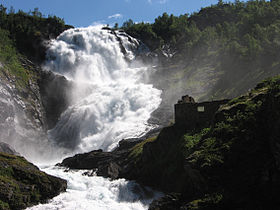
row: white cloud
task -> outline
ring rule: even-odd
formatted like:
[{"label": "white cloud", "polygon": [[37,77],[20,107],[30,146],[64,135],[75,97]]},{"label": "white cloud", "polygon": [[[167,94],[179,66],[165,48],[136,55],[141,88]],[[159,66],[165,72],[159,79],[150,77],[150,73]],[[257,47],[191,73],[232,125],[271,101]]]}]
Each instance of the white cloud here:
[{"label": "white cloud", "polygon": [[[159,0],[155,3],[164,4],[168,2],[168,0]],[[153,3],[152,0],[147,0],[148,3],[151,4]]]},{"label": "white cloud", "polygon": [[101,20],[99,21],[95,21],[90,25],[94,26],[105,25],[105,20]]},{"label": "white cloud", "polygon": [[123,15],[118,13],[110,16],[108,16],[108,20],[109,19],[115,18],[113,19],[119,19],[123,17]]}]

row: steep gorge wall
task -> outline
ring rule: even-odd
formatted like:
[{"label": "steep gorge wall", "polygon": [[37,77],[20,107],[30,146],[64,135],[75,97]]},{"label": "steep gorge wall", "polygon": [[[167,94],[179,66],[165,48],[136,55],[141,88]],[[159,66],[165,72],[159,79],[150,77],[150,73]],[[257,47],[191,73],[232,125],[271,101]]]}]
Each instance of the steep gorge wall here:
[{"label": "steep gorge wall", "polygon": [[[45,25],[40,23],[52,21],[52,18],[45,19],[27,15],[19,14],[13,14],[19,18],[12,23],[9,22],[12,15],[5,14],[5,10],[0,10],[4,19],[0,21],[0,33],[1,37],[0,42],[0,110],[1,117],[0,122],[0,140],[10,144],[18,151],[28,150],[25,142],[33,142],[39,145],[40,139],[46,139],[46,130],[51,127],[48,125],[51,124],[49,119],[51,115],[47,112],[48,106],[43,99],[47,100],[42,92],[42,81],[44,73],[41,68],[41,62],[43,62],[47,47],[48,39],[57,35],[71,26],[66,26],[62,23],[55,22],[58,28],[54,29],[52,25]],[[18,34],[13,28],[17,25],[26,25],[27,29]],[[37,30],[37,33],[42,35],[33,39],[28,30],[31,26],[33,30]],[[44,84],[49,86],[44,89],[48,89],[51,85],[48,85],[54,78],[47,78]],[[55,90],[53,90],[54,95],[60,93],[60,89],[57,85]],[[3,25],[3,21],[5,18],[7,22]],[[63,109],[58,109],[58,112],[63,111]],[[51,99],[51,93],[47,96]],[[57,104],[65,104],[63,101]],[[62,96],[60,101],[65,100]],[[26,37],[26,40],[20,41]],[[64,82],[61,82],[63,87]],[[30,25],[29,21],[33,23]]]},{"label": "steep gorge wall", "polygon": [[70,103],[71,95],[71,90],[74,86],[72,82],[68,81],[65,77],[58,75],[48,71],[41,71],[40,76],[39,81],[38,81],[40,89],[40,94],[45,113],[45,126],[44,124],[45,129],[52,129],[56,124],[62,112],[66,110]]},{"label": "steep gorge wall", "polygon": [[0,69],[0,93],[1,99],[0,103],[1,119],[0,130],[1,128],[1,141],[7,141],[4,139],[18,138],[12,135],[22,136],[24,132],[23,131],[21,135],[20,132],[15,130],[20,127],[29,130],[40,130],[44,125],[44,109],[42,105],[39,87],[37,81],[39,74],[40,69],[35,65],[31,62],[26,59],[22,60],[25,70],[30,77],[27,83],[21,83],[17,77],[10,73],[8,68],[4,63]]}]

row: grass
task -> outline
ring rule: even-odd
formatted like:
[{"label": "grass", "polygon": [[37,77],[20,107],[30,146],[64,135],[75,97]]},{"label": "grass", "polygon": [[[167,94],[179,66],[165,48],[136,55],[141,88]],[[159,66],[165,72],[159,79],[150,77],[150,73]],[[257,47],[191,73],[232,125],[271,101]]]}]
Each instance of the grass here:
[{"label": "grass", "polygon": [[188,156],[191,152],[194,147],[200,142],[201,138],[209,132],[210,128],[204,128],[200,133],[192,134],[188,133],[183,136],[183,148],[182,146],[184,156]]},{"label": "grass", "polygon": [[222,201],[223,197],[223,195],[218,193],[214,193],[212,194],[206,194],[203,198],[194,200],[193,201],[188,203],[187,205],[187,209],[192,210],[194,210],[205,209],[204,207],[208,207],[206,209],[212,209],[211,207],[215,207],[213,209],[217,206],[216,205],[220,203]]},{"label": "grass", "polygon": [[0,208],[1,210],[5,210],[10,209],[9,204],[0,200]]},{"label": "grass", "polygon": [[156,137],[152,137],[145,140],[139,143],[132,148],[130,154],[129,153],[129,158],[131,158],[137,161],[138,161],[142,154],[143,150],[143,146],[147,143],[155,141],[157,137],[155,136]]},{"label": "grass", "polygon": [[38,203],[41,198],[40,185],[49,182],[46,176],[46,174],[38,170],[37,168],[22,157],[11,155],[4,153],[0,153],[0,196],[1,200],[0,205],[0,209],[21,209],[33,203]]},{"label": "grass", "polygon": [[29,80],[31,76],[28,71],[24,69],[19,60],[20,55],[17,52],[14,46],[12,41],[9,37],[9,32],[4,30],[0,29],[0,59],[1,63],[3,66],[3,68],[1,68],[1,71],[5,71],[5,74],[14,79],[17,88],[21,89],[27,86],[28,84],[28,80]]}]

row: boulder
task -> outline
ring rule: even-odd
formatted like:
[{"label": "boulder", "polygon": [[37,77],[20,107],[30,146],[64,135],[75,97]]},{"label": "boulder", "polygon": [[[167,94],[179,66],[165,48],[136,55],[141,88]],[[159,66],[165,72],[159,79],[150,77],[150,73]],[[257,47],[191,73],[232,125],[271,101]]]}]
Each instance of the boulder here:
[{"label": "boulder", "polygon": [[39,203],[43,203],[57,195],[61,192],[66,191],[67,184],[66,180],[61,179],[47,174],[41,171],[34,165],[22,157],[0,152],[0,209],[14,210],[23,209],[29,206],[35,205]]}]

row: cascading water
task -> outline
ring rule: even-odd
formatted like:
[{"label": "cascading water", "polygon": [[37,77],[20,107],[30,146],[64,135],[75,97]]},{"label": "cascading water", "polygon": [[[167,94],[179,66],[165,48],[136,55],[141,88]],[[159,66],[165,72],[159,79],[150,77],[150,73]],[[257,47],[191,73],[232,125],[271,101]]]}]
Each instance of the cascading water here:
[{"label": "cascading water", "polygon": [[[57,124],[49,133],[49,138],[56,147],[59,152],[64,151],[60,158],[66,155],[98,149],[109,151],[116,147],[119,141],[125,138],[139,137],[152,128],[147,122],[152,111],[156,109],[160,103],[160,91],[140,81],[146,73],[148,68],[134,63],[134,52],[137,48],[139,43],[134,39],[120,32],[113,32],[109,30],[103,30],[99,27],[90,27],[67,30],[56,39],[52,41],[48,52],[48,59],[45,65],[46,69],[62,75],[75,84],[71,92],[71,105],[61,116]],[[146,188],[141,188],[135,183],[122,180],[110,181],[101,177],[91,177],[83,176],[83,171],[71,172],[65,172],[57,167],[49,166],[43,169],[49,173],[68,180],[68,191],[56,197],[50,203],[33,207],[30,209],[145,209],[155,195],[147,197],[139,197],[136,189],[151,193],[152,191]]]},{"label": "cascading water", "polygon": [[48,53],[49,59],[45,66],[46,68],[63,75],[70,80],[74,81],[76,85],[72,91],[71,106],[63,113],[55,128],[49,132],[50,138],[54,140],[58,145],[80,152],[96,149],[112,150],[122,138],[136,137],[148,131],[151,127],[146,123],[151,114],[159,105],[161,92],[150,85],[142,83],[140,80],[146,72],[147,67],[136,67],[128,64],[126,60],[133,60],[133,49],[137,48],[138,41],[128,36],[123,36],[109,30],[102,30],[96,27],[87,27],[89,28],[72,29],[65,32],[52,42]]}]

